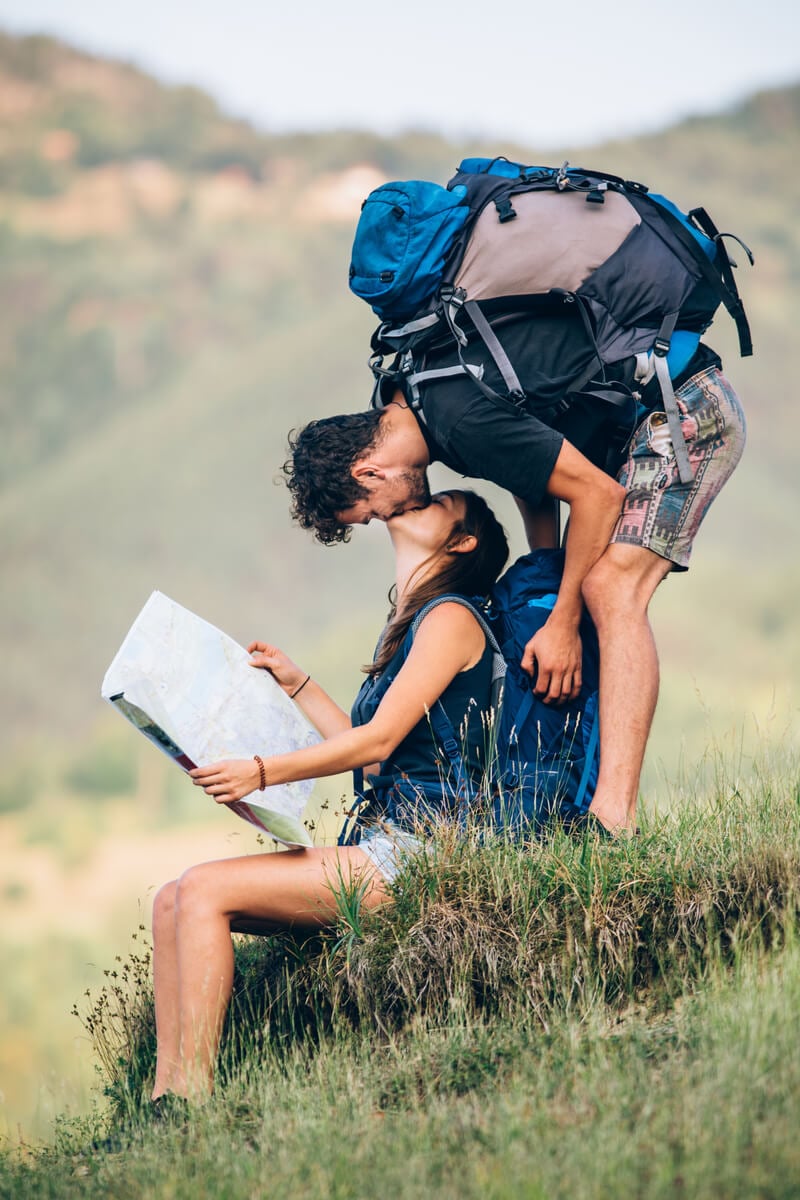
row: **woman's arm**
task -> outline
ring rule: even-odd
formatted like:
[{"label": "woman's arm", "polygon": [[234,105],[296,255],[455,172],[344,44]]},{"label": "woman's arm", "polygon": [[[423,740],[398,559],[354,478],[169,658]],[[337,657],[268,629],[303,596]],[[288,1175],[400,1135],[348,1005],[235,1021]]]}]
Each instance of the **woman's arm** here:
[{"label": "woman's arm", "polygon": [[[440,604],[424,618],[416,634],[408,658],[386,693],[371,721],[362,726],[339,731],[318,745],[285,754],[264,758],[267,785],[271,785],[341,773],[371,763],[385,761],[419,721],[423,718],[458,673],[474,665],[483,651],[484,635],[476,619],[463,605],[454,602]],[[190,772],[194,782],[221,804],[240,799],[259,787],[259,766],[252,760],[234,760],[195,769]]]},{"label": "woman's arm", "polygon": [[313,680],[284,653],[276,647],[261,641],[256,641],[247,646],[254,667],[266,670],[277,682],[325,739],[351,727],[350,716]]}]

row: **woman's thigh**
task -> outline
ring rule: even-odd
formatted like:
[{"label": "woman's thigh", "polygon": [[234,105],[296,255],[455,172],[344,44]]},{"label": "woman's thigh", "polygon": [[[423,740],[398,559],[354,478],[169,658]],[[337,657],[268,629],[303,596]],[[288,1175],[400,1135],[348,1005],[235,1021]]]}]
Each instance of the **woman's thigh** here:
[{"label": "woman's thigh", "polygon": [[286,851],[208,862],[190,868],[178,881],[178,910],[209,911],[226,916],[237,929],[263,924],[269,927],[293,925],[322,926],[332,923],[336,912],[336,893],[363,884],[363,907],[371,909],[385,902],[389,895],[385,882],[363,852],[356,847],[332,847],[317,849]]}]

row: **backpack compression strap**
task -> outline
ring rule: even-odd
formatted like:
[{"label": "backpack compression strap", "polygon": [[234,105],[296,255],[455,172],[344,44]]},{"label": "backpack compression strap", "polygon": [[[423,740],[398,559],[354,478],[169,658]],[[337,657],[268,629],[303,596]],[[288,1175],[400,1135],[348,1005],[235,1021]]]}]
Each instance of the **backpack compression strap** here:
[{"label": "backpack compression strap", "polygon": [[700,207],[690,211],[688,215],[697,225],[716,244],[720,261],[719,268],[722,280],[727,290],[721,293],[724,304],[736,324],[740,343],[740,353],[742,357],[752,356],[753,350],[749,325],[732,270],[733,264],[722,239],[729,237],[737,241],[744,251],[751,266],[754,266],[754,255],[744,241],[735,234],[720,232],[711,218],[704,208]]},{"label": "backpack compression strap", "polygon": [[[476,302],[465,300],[464,293],[458,288],[441,297],[441,311],[454,339],[458,358],[458,365],[415,372],[407,375],[405,381],[410,390],[412,407],[424,420],[419,393],[419,384],[463,374],[471,379],[480,392],[492,402],[521,414],[525,400],[525,393],[514,368],[502,344]],[[463,351],[467,338],[457,324],[459,311],[464,308],[495,363],[507,388],[507,396],[502,396],[483,381],[484,369],[482,364],[473,364],[466,361]]]},{"label": "backpack compression strap", "polygon": [[680,414],[667,363],[667,356],[677,320],[679,315],[677,311],[666,316],[663,320],[654,344],[653,358],[656,375],[659,383],[680,481],[685,484],[694,482],[694,475],[681,425]]}]

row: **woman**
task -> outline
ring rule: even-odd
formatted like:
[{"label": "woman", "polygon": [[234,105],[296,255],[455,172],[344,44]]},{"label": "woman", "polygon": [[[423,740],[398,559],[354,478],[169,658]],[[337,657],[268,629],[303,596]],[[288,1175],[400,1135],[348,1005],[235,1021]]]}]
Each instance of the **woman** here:
[{"label": "woman", "polygon": [[[199,1097],[210,1092],[221,1030],[233,983],[232,932],[267,932],[289,926],[319,927],[334,922],[336,911],[331,884],[361,876],[368,884],[363,903],[370,910],[389,899],[387,885],[397,868],[398,854],[416,845],[414,815],[408,802],[409,782],[426,801],[426,814],[452,814],[452,792],[440,782],[440,766],[427,715],[439,701],[455,729],[463,728],[465,771],[478,775],[483,731],[481,715],[490,708],[492,653],[474,613],[455,600],[427,608],[415,630],[413,620],[435,597],[453,593],[469,596],[486,594],[509,555],[505,534],[486,503],[473,492],[439,492],[427,508],[408,511],[387,521],[396,558],[396,604],[350,718],[311,678],[278,649],[259,641],[249,647],[254,666],[268,670],[325,738],[320,744],[283,755],[218,763],[191,771],[194,781],[219,803],[237,800],[260,787],[354,770],[379,779],[376,794],[383,802],[385,819],[370,828],[359,818],[360,844],[248,856],[200,864],[163,887],[156,896],[153,915],[155,1004],[158,1052],[153,1099],[158,1106],[164,1096]],[[404,802],[397,788],[407,789]]]}]

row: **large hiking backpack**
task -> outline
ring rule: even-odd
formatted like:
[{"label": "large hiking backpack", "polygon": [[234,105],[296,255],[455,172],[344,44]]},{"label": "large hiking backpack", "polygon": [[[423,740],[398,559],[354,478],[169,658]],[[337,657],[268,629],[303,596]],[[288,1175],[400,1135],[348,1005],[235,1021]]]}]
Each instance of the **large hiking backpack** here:
[{"label": "large hiking backpack", "polygon": [[[378,704],[410,651],[416,632],[425,616],[439,604],[455,601],[467,606],[479,620],[493,650],[492,723],[487,731],[486,770],[477,792],[465,769],[460,738],[438,701],[428,714],[432,732],[444,755],[441,787],[448,793],[460,825],[466,825],[471,813],[473,823],[513,837],[533,835],[553,819],[570,826],[586,812],[593,797],[599,766],[599,727],[598,706],[599,654],[595,628],[586,614],[580,628],[583,649],[582,686],[578,698],[561,707],[547,704],[533,694],[531,679],[520,667],[525,646],[546,621],[555,603],[563,572],[564,552],[557,550],[537,550],[517,560],[496,584],[487,600],[446,593],[428,602],[415,617],[392,670],[387,668],[372,698]],[[442,808],[442,795],[427,797],[413,780],[391,780],[396,811],[411,817]],[[340,844],[351,844],[358,839],[353,819],[359,811],[356,805],[341,835]],[[363,795],[363,774],[355,772],[355,793]]]},{"label": "large hiking backpack", "polygon": [[[629,438],[642,412],[642,389],[655,377],[659,385],[645,394],[664,404],[682,481],[691,481],[692,471],[683,441],[672,382],[687,366],[721,301],[737,324],[741,355],[752,354],[750,331],[723,239],[736,235],[720,233],[704,209],[695,208],[686,216],[670,201],[641,184],[594,171],[521,165],[500,159],[466,159],[446,187],[423,181],[384,184],[365,199],[354,242],[350,270],[350,288],[368,302],[382,321],[372,337],[373,404],[381,408],[399,386],[421,417],[421,389],[467,377],[489,400],[518,411],[528,408],[579,444],[578,425],[593,420],[617,431],[617,452]],[[752,252],[737,238],[751,263]]]}]

